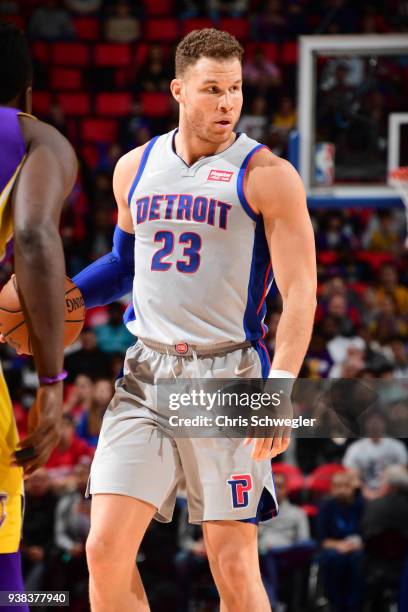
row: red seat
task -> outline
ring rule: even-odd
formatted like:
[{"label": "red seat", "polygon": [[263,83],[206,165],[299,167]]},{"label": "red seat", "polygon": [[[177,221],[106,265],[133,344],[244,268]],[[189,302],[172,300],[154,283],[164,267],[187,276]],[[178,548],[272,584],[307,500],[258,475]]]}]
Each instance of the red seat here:
[{"label": "red seat", "polygon": [[267,60],[274,62],[277,62],[278,58],[278,45],[275,43],[248,43],[245,47],[245,58],[251,60],[253,59],[255,54],[256,50],[260,48],[263,52]]},{"label": "red seat", "polygon": [[305,479],[302,473],[298,467],[288,464],[282,462],[272,463],[272,468],[273,474],[282,474],[285,478],[286,482],[286,486],[287,492],[289,496],[293,496],[297,494],[302,491],[305,487]]},{"label": "red seat", "polygon": [[69,43],[62,42],[52,44],[51,57],[51,62],[58,65],[75,66],[88,66],[90,59],[89,49],[87,45],[82,43]]},{"label": "red seat", "polygon": [[145,34],[146,40],[155,41],[172,42],[178,40],[179,36],[179,23],[177,19],[169,18],[165,19],[150,19],[145,22]]},{"label": "red seat", "polygon": [[30,46],[30,50],[32,58],[40,62],[44,63],[48,63],[49,61],[50,50],[50,46],[47,42],[41,41],[34,41]]},{"label": "red seat", "polygon": [[145,92],[140,94],[140,98],[142,106],[142,113],[146,116],[155,117],[159,117],[168,115],[171,109],[170,103],[171,99],[169,94],[160,92]]},{"label": "red seat", "polygon": [[33,111],[34,115],[48,115],[51,103],[51,96],[50,92],[46,91],[41,91],[33,90]]},{"label": "red seat", "polygon": [[312,518],[318,515],[318,507],[312,504],[302,504],[300,507],[306,514],[309,518]]},{"label": "red seat", "polygon": [[5,14],[1,16],[1,21],[6,22],[12,23],[15,25],[20,29],[24,30],[25,28],[25,22],[24,18],[20,15],[16,14]]},{"label": "red seat", "polygon": [[174,3],[173,0],[144,0],[144,4],[146,15],[151,16],[165,16],[173,14]]},{"label": "red seat", "polygon": [[224,30],[232,34],[239,40],[247,40],[249,37],[249,23],[248,19],[244,18],[221,18],[219,25],[219,29]]},{"label": "red seat", "polygon": [[318,467],[310,474],[306,480],[306,484],[314,499],[321,497],[329,493],[331,488],[332,477],[336,473],[346,471],[346,468],[341,464],[326,464]]},{"label": "red seat", "polygon": [[87,116],[90,112],[90,105],[89,94],[81,92],[82,93],[64,93],[57,96],[58,101],[61,106],[62,110],[68,115],[81,116]]},{"label": "red seat", "polygon": [[117,122],[112,119],[83,119],[81,126],[81,136],[83,140],[88,143],[102,143],[100,142],[110,143],[115,142],[117,137]]},{"label": "red seat", "polygon": [[281,60],[283,64],[296,64],[298,60],[298,46],[296,42],[287,41],[283,44],[282,51]]},{"label": "red seat", "polygon": [[181,22],[181,35],[184,36],[193,30],[197,30],[205,28],[209,28],[214,27],[214,23],[211,19],[205,18],[195,18],[193,19],[186,19]]},{"label": "red seat", "polygon": [[96,98],[96,111],[97,115],[120,116],[125,116],[129,114],[129,112],[132,100],[132,94],[125,92],[121,93],[99,93]]},{"label": "red seat", "polygon": [[394,262],[394,258],[391,254],[386,252],[368,251],[358,251],[356,254],[356,258],[360,261],[366,262],[370,264],[374,271],[378,271],[379,268],[385,263],[390,263]]},{"label": "red seat", "polygon": [[74,20],[74,26],[77,37],[79,40],[88,41],[97,41],[100,37],[100,27],[98,19],[93,17],[75,17]]},{"label": "red seat", "polygon": [[130,66],[132,59],[131,49],[130,45],[124,44],[101,43],[95,46],[94,51],[94,60],[96,66],[105,67],[111,67]]},{"label": "red seat", "polygon": [[94,145],[90,144],[88,145],[84,145],[81,149],[81,155],[86,163],[91,169],[95,169],[99,161],[99,155],[97,147]]},{"label": "red seat", "polygon": [[51,69],[50,74],[50,88],[58,90],[80,90],[82,87],[82,74],[80,70],[73,68],[63,68],[60,67]]}]

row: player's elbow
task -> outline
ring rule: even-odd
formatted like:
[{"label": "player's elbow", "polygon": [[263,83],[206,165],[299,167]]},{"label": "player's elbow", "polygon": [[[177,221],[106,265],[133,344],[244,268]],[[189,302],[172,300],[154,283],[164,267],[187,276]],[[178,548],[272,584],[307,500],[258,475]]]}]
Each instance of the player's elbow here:
[{"label": "player's elbow", "polygon": [[58,231],[53,222],[45,222],[44,223],[30,224],[31,225],[25,224],[16,225],[14,229],[14,236],[15,244],[21,252],[31,254],[39,254],[47,251],[54,246],[59,239]]}]

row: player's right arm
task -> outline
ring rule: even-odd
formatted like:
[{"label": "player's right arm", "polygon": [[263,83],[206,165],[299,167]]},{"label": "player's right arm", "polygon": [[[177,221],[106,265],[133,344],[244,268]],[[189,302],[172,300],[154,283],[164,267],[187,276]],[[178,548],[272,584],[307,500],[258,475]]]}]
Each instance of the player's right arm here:
[{"label": "player's right arm", "polygon": [[[64,136],[51,126],[27,117],[20,117],[20,124],[27,148],[27,156],[12,193],[15,268],[22,304],[30,334],[36,368],[39,376],[53,378],[62,372],[63,364],[64,289],[65,277],[65,264],[62,243],[59,233],[60,217],[64,201],[73,188],[77,172],[77,161],[74,151]],[[38,420],[36,430],[19,444],[32,457],[24,459],[17,455],[17,464],[24,467],[28,474],[45,463],[51,451],[59,439],[59,426],[62,409],[62,381],[55,384],[40,386],[37,394],[36,407]]]},{"label": "player's right arm", "polygon": [[103,256],[88,266],[73,278],[74,281],[81,291],[87,308],[108,304],[131,292],[134,278],[134,244],[135,240],[133,222],[128,201],[129,194],[138,171],[145,145],[133,150],[120,158],[115,168],[113,179],[113,189],[118,208],[118,219],[113,238],[113,247],[111,252]]}]

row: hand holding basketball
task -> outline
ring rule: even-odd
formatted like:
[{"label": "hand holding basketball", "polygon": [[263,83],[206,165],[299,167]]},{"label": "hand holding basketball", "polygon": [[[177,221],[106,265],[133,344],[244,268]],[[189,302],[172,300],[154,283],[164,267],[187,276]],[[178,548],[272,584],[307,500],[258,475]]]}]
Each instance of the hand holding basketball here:
[{"label": "hand holding basketball", "polygon": [[[25,321],[25,315],[20,302],[16,278],[17,277],[13,274],[0,293],[0,341],[9,343],[19,354],[32,354],[31,343],[28,328]],[[65,288],[65,303],[64,346],[68,346],[74,342],[78,337],[83,327],[85,316],[85,307],[83,298],[79,289],[72,280],[66,277]]]}]

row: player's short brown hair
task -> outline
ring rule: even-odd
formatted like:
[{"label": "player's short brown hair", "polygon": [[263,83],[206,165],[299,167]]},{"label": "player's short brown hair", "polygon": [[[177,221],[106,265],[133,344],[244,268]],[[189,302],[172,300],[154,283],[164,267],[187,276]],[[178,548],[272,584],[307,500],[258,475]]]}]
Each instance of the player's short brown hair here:
[{"label": "player's short brown hair", "polygon": [[175,71],[176,77],[181,77],[184,73],[187,67],[196,63],[200,57],[206,57],[220,59],[230,59],[237,58],[241,63],[243,56],[244,50],[236,38],[227,32],[211,28],[206,28],[199,30],[194,30],[187,34],[180,42],[177,47],[175,57]]}]

